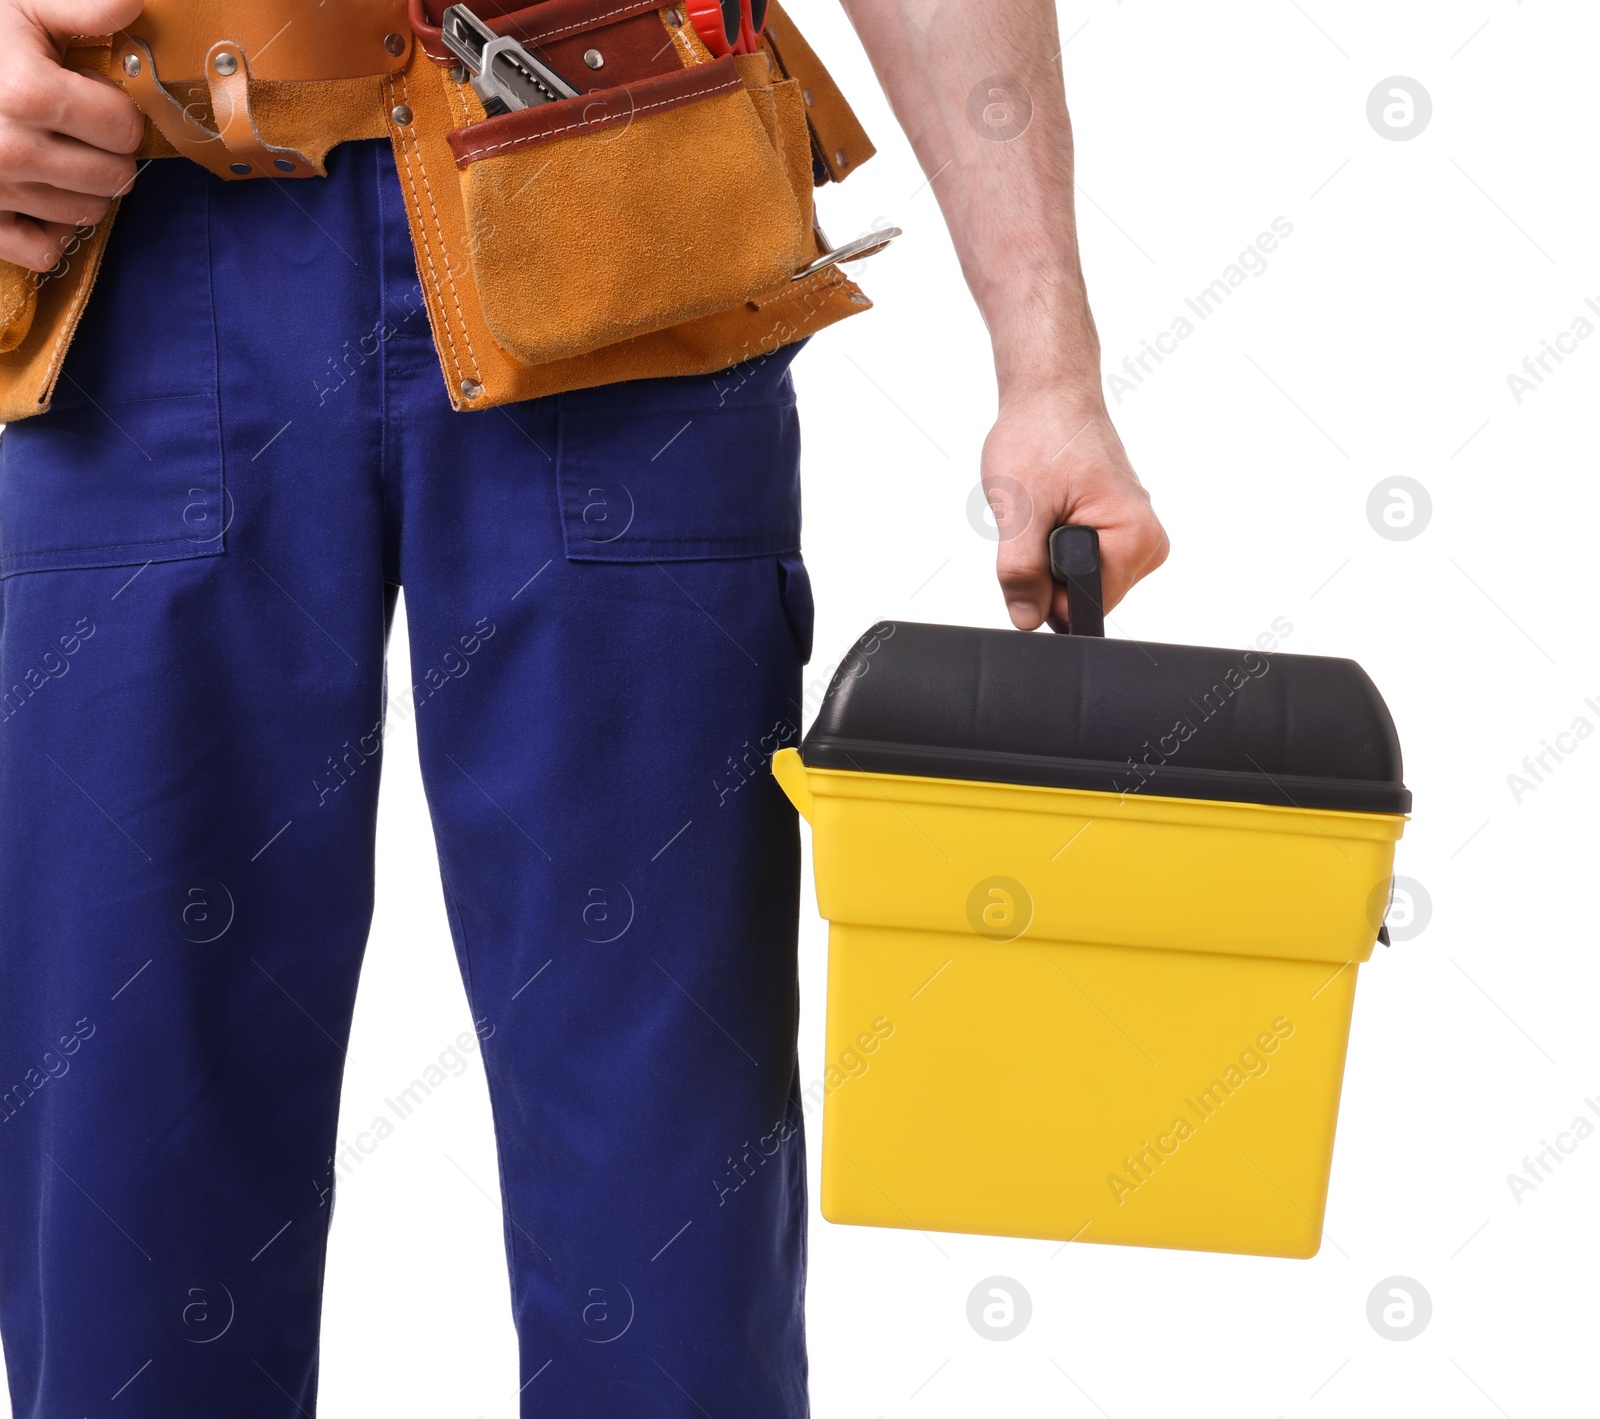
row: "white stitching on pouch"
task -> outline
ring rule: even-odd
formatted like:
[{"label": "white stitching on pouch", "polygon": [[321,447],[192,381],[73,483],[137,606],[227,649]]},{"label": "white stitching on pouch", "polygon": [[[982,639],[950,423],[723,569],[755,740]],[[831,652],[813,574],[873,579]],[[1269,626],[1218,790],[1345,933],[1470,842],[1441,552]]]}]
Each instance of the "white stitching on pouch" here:
[{"label": "white stitching on pouch", "polygon": [[[417,200],[417,186],[412,170],[411,138],[402,133],[399,146],[404,159],[407,179],[413,201]],[[448,313],[441,309],[442,320],[452,362],[458,376],[464,373]],[[443,285],[439,280],[433,257],[432,245],[424,229],[422,233],[423,252],[426,258],[431,282],[436,293],[443,295]],[[403,101],[408,94],[403,75],[390,80],[390,98]],[[435,228],[439,229],[436,207],[433,211]],[[457,311],[460,312],[459,298],[456,298]],[[432,208],[431,187],[428,200]],[[442,246],[443,237],[440,229],[439,239]],[[451,289],[454,297],[453,283]]]}]

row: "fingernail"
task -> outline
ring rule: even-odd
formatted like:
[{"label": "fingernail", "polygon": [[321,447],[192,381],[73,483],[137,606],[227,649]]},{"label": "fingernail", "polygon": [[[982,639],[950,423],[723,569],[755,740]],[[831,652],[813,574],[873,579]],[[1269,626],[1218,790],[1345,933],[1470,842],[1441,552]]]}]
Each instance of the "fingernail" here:
[{"label": "fingernail", "polygon": [[1031,620],[1036,621],[1040,618],[1037,608],[1033,603],[1022,600],[1013,600],[1008,603],[1008,608],[1014,620]]}]

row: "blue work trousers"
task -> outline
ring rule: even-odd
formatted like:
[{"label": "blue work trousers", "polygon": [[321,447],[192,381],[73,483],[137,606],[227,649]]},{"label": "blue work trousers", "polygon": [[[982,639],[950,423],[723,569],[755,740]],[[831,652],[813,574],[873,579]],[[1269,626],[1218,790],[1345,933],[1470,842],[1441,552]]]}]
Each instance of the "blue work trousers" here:
[{"label": "blue work trousers", "polygon": [[[526,1415],[640,1419],[796,1419],[807,1412],[803,1311],[806,1199],[796,1056],[798,825],[768,769],[773,752],[796,741],[813,605],[799,553],[799,440],[787,351],[719,375],[634,382],[464,415],[447,402],[388,144],[362,141],[333,151],[326,180],[224,184],[183,159],[150,163],[125,201],[53,408],[0,437],[0,1321],[16,1419],[292,1419],[315,1412],[320,1307],[346,1045],[373,903],[375,818],[386,714],[414,713],[451,930],[489,1078]],[[406,596],[413,684],[385,684],[386,639],[399,587]]]}]

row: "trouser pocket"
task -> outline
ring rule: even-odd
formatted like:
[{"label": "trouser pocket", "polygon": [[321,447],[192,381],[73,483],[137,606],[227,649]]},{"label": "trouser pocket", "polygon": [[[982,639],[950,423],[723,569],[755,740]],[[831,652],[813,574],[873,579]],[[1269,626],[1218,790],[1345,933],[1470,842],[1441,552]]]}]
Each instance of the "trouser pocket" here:
[{"label": "trouser pocket", "polygon": [[493,118],[453,131],[449,141],[461,174],[474,277],[488,328],[505,351],[525,365],[553,361],[714,313],[778,288],[791,277],[802,257],[808,226],[770,116],[759,111],[733,57]]},{"label": "trouser pocket", "polygon": [[217,366],[217,331],[211,281],[212,195],[218,184],[203,169],[174,161],[154,164],[123,202],[91,306],[63,370],[61,386],[50,410],[9,425],[0,439],[0,582],[21,574],[146,565],[221,555],[228,519]]},{"label": "trouser pocket", "polygon": [[141,565],[222,554],[227,519],[216,395],[208,394],[55,410],[7,429],[0,441],[0,579],[26,572]]}]

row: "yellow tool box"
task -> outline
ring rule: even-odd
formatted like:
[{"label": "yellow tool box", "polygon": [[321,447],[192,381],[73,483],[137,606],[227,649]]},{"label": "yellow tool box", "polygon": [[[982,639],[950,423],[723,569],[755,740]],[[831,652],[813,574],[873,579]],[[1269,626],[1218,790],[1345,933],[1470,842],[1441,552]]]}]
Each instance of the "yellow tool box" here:
[{"label": "yellow tool box", "polygon": [[821,1210],[833,1222],[1297,1257],[1319,1250],[1356,977],[1382,932],[1394,854],[1410,806],[1394,724],[1372,681],[1351,660],[889,622],[872,627],[841,666],[802,747],[777,754],[773,772],[813,829],[816,891],[830,934]]}]

